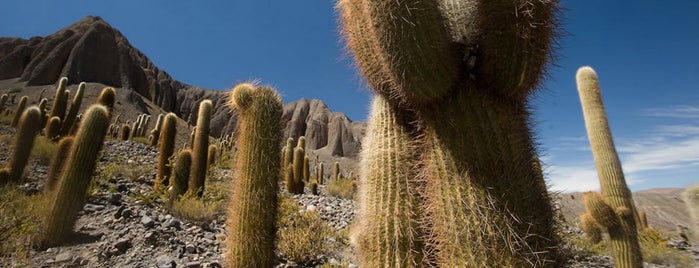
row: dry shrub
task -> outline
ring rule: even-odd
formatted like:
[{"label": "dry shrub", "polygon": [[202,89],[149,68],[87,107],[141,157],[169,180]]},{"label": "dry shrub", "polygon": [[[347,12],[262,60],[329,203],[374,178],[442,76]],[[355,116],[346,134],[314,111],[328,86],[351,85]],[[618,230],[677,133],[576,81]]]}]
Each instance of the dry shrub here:
[{"label": "dry shrub", "polygon": [[345,199],[354,199],[357,189],[356,181],[351,179],[336,179],[329,182],[326,189],[327,193],[332,196]]},{"label": "dry shrub", "polygon": [[37,136],[36,138],[30,154],[30,157],[38,160],[41,165],[49,165],[55,151],[57,147],[57,143],[51,141],[44,136]]},{"label": "dry shrub", "polygon": [[639,233],[639,240],[644,261],[649,263],[674,267],[694,267],[694,261],[688,253],[676,249],[668,248],[668,244],[669,238],[659,230],[652,228],[647,228]]},{"label": "dry shrub", "polygon": [[[24,266],[31,266],[31,249],[39,236],[43,225],[43,217],[46,213],[50,199],[47,195],[39,194],[29,196],[12,186],[8,185],[0,188],[0,242],[0,268],[4,265],[11,267],[15,265]],[[13,263],[6,263],[11,256]]]},{"label": "dry shrub", "polygon": [[175,200],[171,203],[169,210],[177,217],[187,220],[196,224],[207,224],[216,219],[217,215],[224,213],[223,208],[223,200],[221,199],[198,198],[195,194],[186,194]]},{"label": "dry shrub", "polygon": [[295,201],[287,198],[281,198],[280,200],[277,223],[278,228],[277,233],[277,246],[282,255],[291,261],[295,262],[300,265],[311,265],[320,263],[323,256],[327,256],[332,250],[334,245],[331,241],[335,234],[333,229],[326,222],[322,220],[318,212],[314,211],[302,211]]}]

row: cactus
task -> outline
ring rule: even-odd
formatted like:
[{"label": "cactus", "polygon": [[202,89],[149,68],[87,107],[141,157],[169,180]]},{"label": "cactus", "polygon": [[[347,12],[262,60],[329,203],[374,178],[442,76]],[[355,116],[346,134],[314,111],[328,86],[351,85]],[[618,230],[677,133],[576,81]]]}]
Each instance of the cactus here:
[{"label": "cactus", "polygon": [[151,136],[149,144],[150,146],[154,146],[158,145],[158,142],[162,125],[163,119],[165,115],[161,114],[158,117],[158,118],[154,127],[151,132]]},{"label": "cactus", "polygon": [[229,267],[273,267],[275,262],[275,225],[277,210],[277,196],[278,188],[277,177],[280,171],[280,158],[279,145],[281,141],[282,128],[281,119],[283,108],[281,99],[275,91],[268,87],[256,87],[247,83],[234,87],[231,96],[231,103],[239,114],[237,143],[239,147],[235,162],[236,177],[233,181],[230,205],[228,212],[227,233],[227,259]]},{"label": "cactus", "polygon": [[[169,179],[171,176],[172,168],[170,165],[170,159],[174,152],[176,137],[176,123],[177,116],[173,113],[169,113],[164,117],[161,129],[160,141],[158,142],[159,146],[158,167],[155,181],[154,182],[154,191],[158,191],[161,186],[169,184]],[[187,175],[189,175],[188,171]]]},{"label": "cactus", "polygon": [[71,105],[61,127],[61,136],[65,136],[69,134],[76,120],[77,115],[81,105],[86,85],[83,81],[79,85],[71,104]]},{"label": "cactus", "polygon": [[642,259],[637,234],[636,219],[637,215],[631,192],[626,183],[619,159],[615,149],[601,96],[597,75],[591,67],[583,67],[578,70],[576,78],[585,124],[597,170],[603,197],[599,196],[588,195],[588,209],[598,223],[607,229],[610,237],[612,256],[617,267],[642,267]]},{"label": "cactus", "polygon": [[319,163],[318,170],[317,179],[319,184],[323,185],[324,183],[324,163],[320,162],[322,163]]},{"label": "cactus", "polygon": [[282,163],[282,167],[286,167],[290,165],[292,163],[293,159],[293,145],[294,139],[292,138],[288,138],[287,141],[286,146],[283,147],[282,154],[283,161]]},{"label": "cactus", "polygon": [[313,195],[317,195],[319,194],[318,191],[318,184],[315,182],[311,182],[309,186],[311,194]]},{"label": "cactus", "polygon": [[339,162],[335,162],[333,166],[333,179],[335,180],[339,180],[340,178],[340,164]]},{"label": "cactus", "polygon": [[45,192],[52,192],[56,188],[59,178],[64,167],[65,160],[69,153],[74,140],[74,137],[65,137],[60,140],[51,160],[51,164],[50,164],[46,179],[46,183],[44,189]]},{"label": "cactus", "polygon": [[5,180],[9,182],[20,182],[25,168],[27,164],[34,142],[37,133],[40,129],[41,114],[36,105],[28,108],[23,112],[19,121],[18,129],[15,135],[15,140],[12,147],[12,153],[10,158],[7,163],[5,170],[7,178],[0,180],[1,181]]},{"label": "cactus", "polygon": [[184,149],[179,152],[176,160],[174,166],[170,189],[169,192],[171,200],[177,198],[186,192],[187,190],[192,159],[192,154],[190,149]]},{"label": "cactus", "polygon": [[596,221],[590,213],[586,212],[586,213],[582,214],[580,218],[580,224],[581,228],[585,233],[588,239],[594,244],[599,243],[602,239],[602,231]]},{"label": "cactus", "polygon": [[197,121],[196,132],[193,140],[192,153],[192,162],[190,174],[190,178],[188,191],[200,197],[203,195],[205,184],[205,180],[207,169],[207,158],[209,143],[209,127],[213,106],[212,102],[209,100],[204,100],[200,103]]},{"label": "cactus", "polygon": [[46,137],[51,140],[53,141],[57,140],[60,135],[61,125],[61,120],[59,117],[55,116],[51,117],[46,125]]},{"label": "cactus", "polygon": [[0,97],[0,113],[4,111],[5,105],[8,99],[9,98],[7,94],[2,94]]},{"label": "cactus", "polygon": [[[556,27],[557,1],[522,2],[518,1],[404,1],[340,0],[338,4],[343,31],[358,67],[374,90],[399,110],[398,118],[415,118],[401,121],[404,127],[420,130],[410,139],[418,145],[420,185],[424,186],[424,204],[415,213],[428,215],[422,225],[427,233],[424,263],[415,263],[416,266],[485,267],[560,266],[562,260],[557,251],[558,238],[555,231],[553,210],[541,170],[531,163],[537,156],[531,132],[527,100],[539,84],[544,69],[552,53],[552,41]],[[383,259],[383,266],[395,256],[389,255]],[[382,167],[389,163],[372,163]]]},{"label": "cactus", "polygon": [[115,104],[116,100],[116,91],[114,88],[110,87],[105,87],[101,92],[99,96],[98,95],[97,103],[102,105],[106,107],[109,111],[111,113]]},{"label": "cactus", "polygon": [[217,154],[218,148],[215,144],[210,144],[208,148],[207,163],[207,167],[210,167],[215,163]]},{"label": "cactus", "polygon": [[303,174],[302,178],[305,184],[310,182],[310,168],[309,157],[306,155],[304,155],[303,162]]},{"label": "cactus", "polygon": [[99,152],[103,143],[109,123],[109,111],[102,105],[94,104],[86,112],[79,129],[59,181],[54,198],[47,216],[42,246],[51,247],[58,245],[67,238],[76,219],[78,211],[82,208],[88,186],[95,168]]},{"label": "cactus", "polygon": [[362,144],[372,150],[363,150],[361,157],[362,176],[360,176],[359,213],[357,220],[358,252],[362,267],[409,267],[421,264],[424,249],[423,234],[419,225],[420,219],[418,213],[419,197],[417,186],[418,181],[415,166],[417,159],[415,147],[410,136],[410,131],[398,118],[394,108],[381,96],[374,96],[366,136]]},{"label": "cactus", "polygon": [[[49,113],[48,118],[50,119],[54,117],[57,117],[62,120],[65,115],[68,101],[68,97],[69,93],[66,89],[66,85],[68,81],[67,77],[63,77],[59,80],[59,84],[57,87],[56,92],[51,109]],[[48,126],[45,127],[48,128]]]},{"label": "cactus", "polygon": [[119,134],[119,138],[124,141],[129,140],[130,135],[131,131],[131,126],[127,123],[126,123],[121,126]]},{"label": "cactus", "polygon": [[297,191],[298,187],[295,183],[293,173],[293,164],[290,164],[285,167],[283,167],[285,186],[288,193],[297,194],[301,194]]},{"label": "cactus", "polygon": [[27,96],[23,96],[20,100],[15,111],[15,114],[12,121],[11,122],[11,126],[16,128],[24,111],[26,107],[28,101],[28,97]]},{"label": "cactus", "polygon": [[[305,154],[304,149],[298,146],[294,148],[292,164],[290,166],[292,170],[293,177],[293,181],[291,187],[287,186],[287,187],[292,189],[289,193],[296,194],[303,194],[303,192],[305,185],[303,178],[303,161]],[[299,139],[299,144],[301,143],[301,139]]]}]

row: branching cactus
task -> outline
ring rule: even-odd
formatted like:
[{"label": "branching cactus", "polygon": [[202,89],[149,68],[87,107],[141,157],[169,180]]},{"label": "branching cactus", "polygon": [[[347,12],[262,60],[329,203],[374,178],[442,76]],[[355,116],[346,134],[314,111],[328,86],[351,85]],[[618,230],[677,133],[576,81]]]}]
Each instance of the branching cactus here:
[{"label": "branching cactus", "polygon": [[62,120],[65,115],[68,101],[68,97],[69,93],[66,89],[66,85],[68,80],[65,76],[59,80],[59,85],[57,86],[56,93],[54,97],[53,102],[48,118],[57,117]]},{"label": "branching cactus", "polygon": [[81,105],[86,85],[83,81],[79,85],[71,104],[68,112],[62,124],[61,129],[61,136],[65,136],[69,134],[76,120],[77,115]]},{"label": "branching cactus", "polygon": [[190,178],[188,191],[193,194],[197,194],[200,198],[203,194],[205,185],[205,180],[207,169],[207,161],[209,142],[209,128],[213,105],[210,100],[204,100],[200,103],[195,136],[193,140],[192,151],[192,164],[190,174]]},{"label": "branching cactus", "polygon": [[359,214],[357,219],[358,251],[362,267],[406,267],[421,266],[424,252],[424,234],[421,230],[418,205],[420,200],[416,170],[417,156],[415,144],[410,136],[411,132],[401,120],[393,107],[382,96],[375,96],[372,105],[366,137],[362,145],[372,149],[362,151],[360,162],[361,169],[359,199]]},{"label": "branching cactus", "polygon": [[[415,213],[429,215],[423,222],[427,232],[425,263],[415,264],[451,267],[489,267],[560,266],[562,260],[557,251],[558,239],[555,231],[553,210],[541,170],[531,162],[538,157],[531,133],[527,98],[535,92],[551,55],[556,26],[557,1],[405,1],[343,0],[338,2],[340,17],[348,47],[354,54],[356,64],[374,90],[391,104],[417,113],[416,121],[409,123],[422,131],[412,139],[420,146],[419,178],[424,186],[425,203]],[[399,117],[408,115],[402,112]]]},{"label": "branching cactus", "polygon": [[74,140],[74,137],[64,137],[59,141],[56,149],[52,157],[46,179],[46,183],[44,189],[45,192],[52,192],[56,187],[58,183],[58,180],[64,167],[65,160],[69,153]]},{"label": "branching cactus", "polygon": [[192,155],[191,150],[187,149],[181,150],[178,154],[177,159],[174,165],[173,173],[171,183],[169,190],[170,198],[172,200],[178,198],[187,191],[192,159]]},{"label": "branching cactus", "polygon": [[277,177],[280,173],[280,160],[279,145],[282,140],[282,129],[281,118],[283,109],[281,97],[271,88],[262,86],[256,88],[250,84],[241,84],[234,88],[231,95],[231,105],[239,114],[237,143],[238,147],[235,163],[236,176],[233,180],[231,199],[228,213],[227,234],[227,248],[228,252],[226,258],[229,267],[272,267],[275,263],[275,225],[277,210],[277,196],[278,188]]},{"label": "branching cactus", "polygon": [[587,202],[588,210],[599,224],[605,227],[610,237],[612,256],[617,267],[642,267],[643,265],[637,234],[636,214],[631,192],[626,183],[619,158],[614,145],[601,96],[599,84],[596,73],[589,67],[583,67],[578,70],[576,77],[586,128],[598,174],[602,195],[587,194]]},{"label": "branching cactus", "polygon": [[83,206],[87,189],[97,162],[98,155],[104,141],[109,123],[109,113],[106,107],[97,104],[90,107],[86,112],[80,126],[63,171],[61,175],[54,199],[48,212],[43,239],[43,246],[50,247],[58,245],[65,240],[70,233],[78,212]]},{"label": "branching cactus", "polygon": [[150,140],[149,142],[150,146],[157,146],[160,135],[160,132],[162,127],[163,121],[165,115],[161,114],[160,114],[153,129],[152,128]]},{"label": "branching cactus", "polygon": [[24,111],[28,102],[28,98],[27,96],[23,96],[18,103],[13,119],[11,122],[11,126],[16,128]]},{"label": "branching cactus", "polygon": [[[161,186],[167,186],[169,182],[168,181],[171,176],[172,168],[170,165],[170,159],[174,152],[176,136],[176,122],[177,116],[173,113],[169,113],[164,117],[163,122],[160,132],[161,132],[159,146],[158,167],[155,181],[154,182],[154,191],[159,191]],[[190,175],[188,171],[186,175]],[[191,162],[189,166],[191,167]]]},{"label": "branching cactus", "polygon": [[8,177],[4,179],[0,178],[0,184],[3,181],[16,182],[20,182],[25,168],[29,159],[36,135],[40,129],[41,114],[38,108],[34,106],[28,108],[23,112],[19,121],[18,131],[15,134],[15,140],[12,146],[12,154],[3,173]]}]

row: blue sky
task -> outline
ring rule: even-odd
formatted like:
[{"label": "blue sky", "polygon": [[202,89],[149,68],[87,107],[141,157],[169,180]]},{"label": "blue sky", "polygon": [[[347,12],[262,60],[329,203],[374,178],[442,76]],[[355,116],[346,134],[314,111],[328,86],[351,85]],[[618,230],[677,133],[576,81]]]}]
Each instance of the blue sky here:
[{"label": "blue sky", "polygon": [[[561,2],[565,9],[563,23],[567,34],[560,39],[560,59],[540,93],[532,102],[535,111],[536,131],[549,180],[554,190],[575,191],[599,188],[587,140],[574,78],[577,67],[591,65],[598,73],[613,134],[632,191],[660,187],[683,187],[699,181],[699,17],[694,14],[699,8],[699,1],[635,1],[632,5],[623,1],[566,1]],[[352,66],[351,59],[344,53],[333,8],[334,1],[283,1],[261,0],[231,1],[90,1],[86,0],[52,1],[23,0],[4,3],[0,16],[0,36],[32,37],[50,34],[87,15],[100,16],[123,33],[133,45],[142,51],[158,66],[180,81],[209,89],[227,89],[239,82],[255,79],[276,87],[287,103],[303,97],[323,99],[332,110],[346,113],[353,120],[365,120],[370,95]]]}]

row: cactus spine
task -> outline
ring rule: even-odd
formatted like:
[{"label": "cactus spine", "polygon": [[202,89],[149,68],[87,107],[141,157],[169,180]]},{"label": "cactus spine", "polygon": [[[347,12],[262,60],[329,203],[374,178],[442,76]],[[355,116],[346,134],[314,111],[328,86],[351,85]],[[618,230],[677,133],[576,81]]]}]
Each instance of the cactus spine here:
[{"label": "cactus spine", "polygon": [[12,154],[5,169],[7,178],[5,180],[13,182],[20,182],[25,168],[27,164],[34,142],[36,135],[40,128],[41,114],[38,108],[34,106],[27,109],[23,112],[19,121],[18,129],[15,135],[15,140],[12,149]]},{"label": "cactus spine", "polygon": [[155,181],[154,182],[154,191],[158,191],[162,185],[168,185],[168,181],[171,175],[172,169],[170,165],[170,159],[174,152],[174,149],[176,137],[176,115],[173,113],[169,113],[164,117],[161,129],[160,141],[158,142],[159,146],[158,167]]},{"label": "cactus spine", "polygon": [[65,136],[69,134],[76,120],[77,115],[81,105],[86,85],[84,82],[81,82],[78,87],[68,112],[62,124],[61,129],[61,136]]},{"label": "cactus spine", "polygon": [[12,127],[17,127],[17,126],[24,111],[26,107],[28,101],[28,97],[27,96],[23,96],[20,100],[18,104],[12,121],[11,124]]},{"label": "cactus spine", "polygon": [[277,177],[280,171],[280,158],[279,147],[282,130],[281,119],[283,108],[281,98],[272,88],[266,87],[253,88],[251,84],[242,84],[234,88],[231,97],[232,106],[238,110],[239,114],[237,143],[239,147],[235,162],[236,178],[231,181],[236,185],[231,187],[232,191],[227,226],[228,242],[227,247],[228,253],[226,258],[230,267],[273,267],[275,257],[275,225],[277,206],[277,196],[278,188]]},{"label": "cactus spine", "polygon": [[602,231],[594,218],[591,213],[587,212],[581,215],[580,220],[580,224],[581,228],[585,233],[585,234],[592,243],[595,244],[599,243],[602,239]]},{"label": "cactus spine", "polygon": [[97,104],[91,106],[86,112],[75,140],[80,142],[74,142],[61,176],[54,200],[48,214],[44,236],[43,245],[49,247],[58,245],[69,235],[77,216],[78,211],[82,208],[88,186],[95,168],[98,155],[103,143],[109,123],[109,113],[106,107]]},{"label": "cactus spine", "polygon": [[191,150],[186,149],[179,152],[174,167],[173,171],[171,187],[169,192],[171,200],[177,198],[181,195],[185,193],[187,190],[190,171],[191,168],[192,156]]},{"label": "cactus spine", "polygon": [[417,160],[416,150],[405,124],[401,123],[394,108],[381,96],[375,96],[372,105],[366,137],[362,143],[372,150],[363,150],[361,156],[361,168],[359,200],[358,234],[358,252],[362,267],[406,267],[419,266],[423,257],[424,246],[419,217],[417,213],[420,199],[418,192],[418,182],[415,167]]},{"label": "cactus spine", "polygon": [[[535,91],[547,62],[551,57],[551,46],[555,30],[557,1],[538,1],[524,3],[520,1],[402,1],[340,0],[338,4],[343,31],[358,67],[372,88],[394,106],[400,108],[399,118],[417,118],[403,123],[421,131],[411,138],[418,144],[420,175],[425,201],[416,214],[428,215],[423,222],[428,237],[424,262],[415,265],[455,267],[487,267],[560,266],[561,259],[557,251],[558,238],[555,232],[553,210],[541,171],[532,162],[537,156],[531,133],[527,97]],[[379,265],[387,267],[391,254]],[[382,167],[388,163],[375,163]]]},{"label": "cactus spine", "polygon": [[583,67],[578,70],[576,77],[580,99],[582,106],[585,124],[597,170],[603,197],[589,194],[587,205],[590,212],[598,223],[606,228],[609,234],[612,254],[616,267],[642,267],[643,265],[640,248],[637,236],[636,214],[631,192],[626,183],[619,159],[615,149],[601,96],[597,75],[591,67]]},{"label": "cactus spine", "polygon": [[209,142],[209,127],[213,106],[212,102],[209,100],[204,100],[200,103],[195,136],[193,140],[192,153],[192,164],[190,174],[191,176],[189,184],[189,192],[196,194],[200,197],[203,195],[205,185],[205,180],[207,168],[207,158]]},{"label": "cactus spine", "polygon": [[74,140],[74,137],[65,137],[60,140],[52,158],[47,175],[46,182],[44,189],[45,192],[51,192],[57,187],[58,179],[64,167],[64,163],[69,153]]}]

